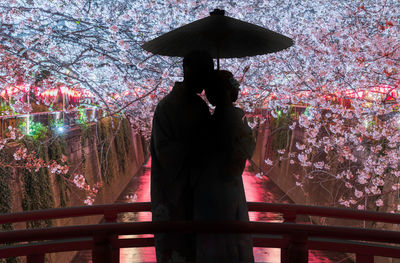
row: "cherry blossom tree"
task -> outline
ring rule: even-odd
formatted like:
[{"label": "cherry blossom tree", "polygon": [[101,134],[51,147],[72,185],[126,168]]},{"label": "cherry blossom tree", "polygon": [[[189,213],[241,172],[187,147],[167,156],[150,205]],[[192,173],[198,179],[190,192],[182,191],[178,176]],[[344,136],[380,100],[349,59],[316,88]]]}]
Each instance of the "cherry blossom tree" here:
[{"label": "cherry blossom tree", "polygon": [[80,174],[73,173],[67,163],[67,156],[63,155],[57,160],[52,159],[46,160],[38,156],[35,150],[29,150],[23,142],[24,134],[19,129],[10,126],[0,141],[0,149],[2,158],[0,160],[0,166],[4,168],[19,169],[25,169],[32,173],[37,172],[41,169],[48,169],[49,173],[53,175],[58,176],[64,180],[65,182],[85,192],[85,198],[84,203],[88,205],[93,204],[95,197],[102,186],[101,182],[91,185],[88,184],[84,176]]},{"label": "cherry blossom tree", "polygon": [[[302,167],[303,172],[297,176],[299,188],[308,180],[335,180],[346,184],[348,191],[335,201],[347,206],[364,207],[368,196],[374,197],[378,207],[385,202],[384,194],[398,189],[398,149],[400,137],[397,120],[397,95],[389,104],[387,98],[399,88],[399,57],[400,53],[399,28],[400,5],[397,0],[377,1],[372,0],[358,1],[263,1],[259,0],[241,1],[177,1],[123,1],[81,0],[72,2],[63,0],[3,0],[0,4],[0,56],[1,60],[0,79],[2,85],[12,85],[23,82],[43,89],[56,83],[79,85],[95,94],[97,101],[111,117],[115,113],[123,113],[139,129],[148,136],[151,130],[152,113],[158,101],[169,92],[174,82],[182,78],[181,59],[151,55],[141,49],[141,44],[161,34],[205,16],[215,8],[225,8],[227,15],[265,27],[293,38],[296,44],[287,50],[274,54],[242,59],[228,59],[221,61],[221,67],[232,71],[241,82],[242,96],[238,103],[250,115],[260,108],[267,108],[274,117],[278,118],[278,112],[289,113],[292,105],[308,106],[306,113],[287,123],[288,129],[304,129],[305,140],[297,143],[296,152],[288,152],[289,148],[280,150],[280,157],[290,159],[292,164]],[[351,107],[338,103],[333,98],[339,99],[346,98],[351,94]],[[384,94],[379,96],[371,95],[378,86],[384,88]],[[251,125],[264,121],[266,116],[258,116]],[[10,58],[17,62],[17,67],[10,67]],[[43,79],[44,71],[51,73]]]},{"label": "cherry blossom tree", "polygon": [[[325,191],[323,185],[335,181],[338,186],[344,184],[348,190],[333,198],[332,202],[361,209],[379,207],[383,206],[388,199],[388,194],[399,191],[399,155],[398,89],[400,85],[399,64],[400,53],[399,18],[395,15],[400,9],[399,3],[387,1],[379,4],[366,3],[345,4],[345,12],[337,15],[333,12],[324,18],[320,17],[312,33],[298,34],[297,47],[303,51],[293,51],[294,59],[285,62],[291,69],[287,75],[290,79],[285,86],[271,92],[280,99],[267,102],[273,116],[279,118],[280,111],[290,111],[288,105],[300,104],[308,106],[306,112],[300,115],[297,121],[287,124],[288,129],[302,128],[305,140],[301,143],[297,142],[294,152],[280,152],[281,157],[289,160],[291,164],[300,166],[303,172],[296,175],[298,188],[308,182],[321,183],[321,191]],[[400,211],[397,199],[395,203],[388,204],[388,211]],[[347,103],[343,103],[343,99],[351,99],[351,106]],[[271,160],[267,160],[268,165],[272,165]]]}]

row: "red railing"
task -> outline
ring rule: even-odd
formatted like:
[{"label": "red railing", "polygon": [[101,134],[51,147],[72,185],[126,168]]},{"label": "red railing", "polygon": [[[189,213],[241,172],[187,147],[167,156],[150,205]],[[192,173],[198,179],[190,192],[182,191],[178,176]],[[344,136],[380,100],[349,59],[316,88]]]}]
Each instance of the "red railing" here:
[{"label": "red railing", "polygon": [[92,259],[94,263],[105,262],[119,262],[119,249],[129,247],[145,247],[154,246],[154,238],[120,238],[119,235],[142,234],[150,234],[164,232],[195,232],[200,233],[215,232],[226,233],[230,232],[255,234],[253,241],[255,247],[266,247],[281,248],[281,262],[297,262],[302,263],[308,261],[308,250],[325,250],[356,254],[356,263],[362,263],[374,262],[374,256],[400,258],[400,239],[400,232],[352,227],[326,226],[296,223],[296,215],[307,215],[400,224],[400,215],[368,211],[358,211],[347,209],[286,204],[254,203],[248,203],[249,211],[279,213],[283,215],[284,223],[246,222],[150,222],[116,223],[118,213],[151,211],[150,203],[100,205],[84,207],[61,208],[0,215],[0,224],[38,220],[87,216],[104,215],[105,223],[93,225],[83,225],[7,231],[0,232],[0,243],[4,244],[0,249],[0,258],[20,256],[27,256],[27,263],[44,262],[45,253],[86,250],[92,250]]}]

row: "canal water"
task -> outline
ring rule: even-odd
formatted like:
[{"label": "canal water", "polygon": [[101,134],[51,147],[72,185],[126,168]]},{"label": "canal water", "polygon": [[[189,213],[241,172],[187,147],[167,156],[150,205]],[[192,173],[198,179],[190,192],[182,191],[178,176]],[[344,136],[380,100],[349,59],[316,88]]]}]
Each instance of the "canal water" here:
[{"label": "canal water", "polygon": [[[243,178],[246,196],[247,201],[260,202],[269,202],[292,203],[278,187],[265,176],[257,176],[248,162],[243,174]],[[118,203],[135,202],[150,202],[150,161],[148,161],[141,172],[133,177],[117,201]],[[147,262],[156,262],[154,246],[150,248],[122,248],[120,252],[120,263]],[[334,263],[353,263],[353,259],[344,254],[338,253],[318,251],[309,251],[309,262]],[[274,248],[254,248],[254,252],[255,262],[270,263],[280,263],[280,249]],[[262,212],[249,212],[250,221],[273,222],[282,222],[283,218],[279,214]],[[147,212],[125,213],[119,216],[119,222],[151,221],[151,213]],[[72,262],[75,263],[91,263],[90,251],[81,251]],[[123,236],[120,238],[137,237],[150,237],[153,235],[139,235],[135,236]],[[298,222],[310,223],[307,218],[298,218]]]}]

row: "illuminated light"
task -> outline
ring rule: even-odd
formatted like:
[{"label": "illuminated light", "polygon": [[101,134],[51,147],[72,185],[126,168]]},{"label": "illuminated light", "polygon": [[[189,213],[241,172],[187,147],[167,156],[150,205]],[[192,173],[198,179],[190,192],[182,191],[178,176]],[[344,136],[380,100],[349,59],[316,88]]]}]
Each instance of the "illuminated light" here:
[{"label": "illuminated light", "polygon": [[59,132],[63,132],[64,130],[64,128],[62,127],[58,127],[57,130]]},{"label": "illuminated light", "polygon": [[41,93],[40,94],[41,97],[56,97],[58,93],[58,89],[48,89],[50,90],[46,90]]},{"label": "illuminated light", "polygon": [[68,88],[65,86],[61,86],[60,89],[62,94],[64,94],[68,92]]},{"label": "illuminated light", "polygon": [[93,107],[91,110],[92,110],[91,121],[93,121],[97,122],[96,115],[96,108]]},{"label": "illuminated light", "polygon": [[365,91],[358,91],[357,94],[358,98],[363,98],[365,93]]},{"label": "illuminated light", "polygon": [[7,87],[1,92],[0,96],[5,97],[7,96],[10,97],[20,92],[28,92],[30,88],[28,85],[24,85],[22,86]]}]

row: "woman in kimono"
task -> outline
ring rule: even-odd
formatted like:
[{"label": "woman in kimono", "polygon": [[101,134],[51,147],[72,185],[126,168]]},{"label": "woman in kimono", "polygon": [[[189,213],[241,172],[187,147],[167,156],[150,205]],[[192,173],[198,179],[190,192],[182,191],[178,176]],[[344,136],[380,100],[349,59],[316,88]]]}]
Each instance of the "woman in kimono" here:
[{"label": "woman in kimono", "polygon": [[[200,178],[196,189],[194,201],[194,220],[217,221],[249,221],[248,213],[242,177],[242,173],[247,159],[251,157],[254,150],[255,144],[251,129],[248,125],[243,111],[239,108],[234,106],[233,102],[237,101],[239,90],[239,84],[229,71],[216,71],[215,85],[205,90],[208,101],[216,107],[212,118],[213,136],[212,140],[215,148],[211,149],[205,172]],[[197,239],[197,262],[254,262],[251,235],[245,234],[215,233],[211,234],[198,234]]]}]

